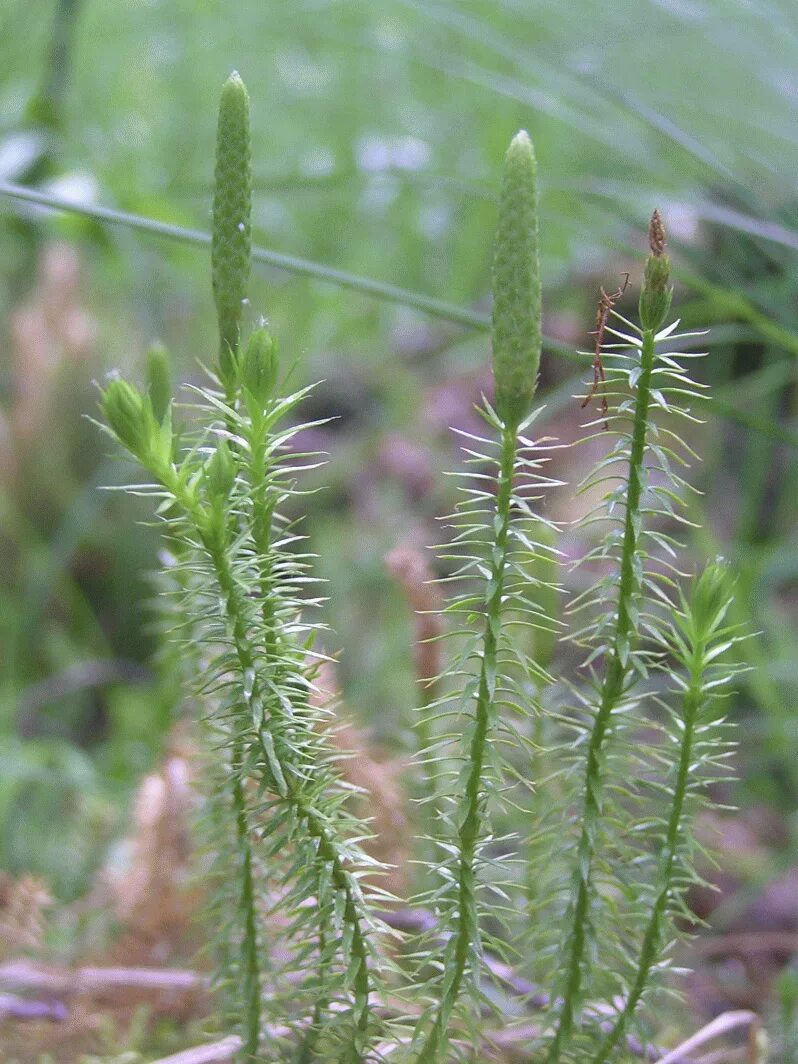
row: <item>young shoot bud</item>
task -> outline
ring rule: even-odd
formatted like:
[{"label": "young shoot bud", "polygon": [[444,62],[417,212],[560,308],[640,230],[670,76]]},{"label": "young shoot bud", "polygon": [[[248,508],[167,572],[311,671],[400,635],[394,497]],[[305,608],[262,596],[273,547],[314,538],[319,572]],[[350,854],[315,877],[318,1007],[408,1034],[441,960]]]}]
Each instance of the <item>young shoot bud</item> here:
[{"label": "young shoot bud", "polygon": [[255,329],[249,339],[241,364],[241,380],[244,387],[259,404],[262,408],[273,393],[278,373],[278,360],[276,343],[267,329],[262,326]]},{"label": "young shoot bud", "polygon": [[670,308],[673,289],[669,284],[670,263],[665,251],[665,231],[659,211],[654,209],[649,228],[649,244],[651,253],[647,259],[639,304],[639,314],[643,329],[655,331],[662,326]]},{"label": "young shoot bud", "polygon": [[167,349],[160,343],[156,342],[150,346],[147,356],[147,370],[148,392],[154,415],[159,424],[163,423],[172,401],[171,361]]},{"label": "young shoot bud", "polygon": [[119,440],[138,461],[157,476],[162,477],[171,460],[173,444],[170,419],[168,415],[160,425],[155,416],[150,395],[143,396],[135,386],[120,378],[112,379],[102,395],[101,406],[107,423]]},{"label": "young shoot bud", "polygon": [[529,412],[537,383],[541,349],[541,291],[539,267],[536,162],[532,142],[523,129],[512,140],[505,159],[493,269],[493,328],[492,337],[496,411],[505,424],[517,426]]},{"label": "young shoot bud", "polygon": [[206,489],[210,500],[214,502],[222,502],[226,501],[232,490],[235,479],[235,465],[227,441],[222,439],[218,444],[213,454],[206,463],[204,472]]},{"label": "young shoot bud", "polygon": [[701,634],[704,638],[708,637],[721,625],[731,603],[732,596],[728,566],[718,559],[708,565],[693,584],[690,597],[690,613],[696,632]]},{"label": "young shoot bud", "polygon": [[220,339],[219,358],[219,375],[226,389],[230,390],[234,383],[236,371],[235,363],[243,308],[251,269],[251,177],[249,99],[245,85],[235,71],[224,84],[220,99],[218,118],[212,241],[212,283],[218,318]]},{"label": "young shoot bud", "polygon": [[110,381],[106,389],[102,394],[101,405],[106,421],[119,440],[132,454],[140,459],[147,452],[149,441],[149,434],[143,398],[135,386],[120,378],[115,378]]}]

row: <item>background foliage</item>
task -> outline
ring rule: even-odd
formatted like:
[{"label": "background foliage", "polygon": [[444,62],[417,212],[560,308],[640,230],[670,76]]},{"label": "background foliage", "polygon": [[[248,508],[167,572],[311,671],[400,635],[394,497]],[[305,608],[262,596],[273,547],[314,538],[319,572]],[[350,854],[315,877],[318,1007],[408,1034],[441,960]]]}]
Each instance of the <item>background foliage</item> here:
[{"label": "background foliage", "polygon": [[[703,436],[696,552],[727,555],[739,572],[737,616],[760,632],[735,711],[743,740],[733,801],[756,839],[755,854],[740,847],[723,918],[728,921],[794,861],[796,828],[795,599],[798,580],[795,359],[798,354],[798,136],[796,126],[798,15],[790,0],[659,0],[563,3],[303,0],[284,5],[67,1],[34,5],[8,0],[0,13],[0,178],[207,231],[218,86],[233,67],[242,70],[254,102],[254,243],[485,312],[500,163],[505,145],[520,126],[531,130],[540,164],[545,331],[554,341],[544,353],[542,392],[550,395],[551,433],[573,437],[580,417],[568,382],[579,368],[561,354],[585,344],[599,283],[613,289],[657,204],[668,222],[685,324],[715,326],[703,372],[719,398]],[[61,901],[82,895],[122,829],[134,784],[162,752],[174,710],[171,673],[156,664],[157,638],[143,626],[157,542],[150,529],[128,535],[134,504],[97,486],[125,480],[129,470],[109,459],[81,415],[96,404],[90,381],[117,367],[139,375],[148,341],[157,334],[182,361],[179,378],[213,355],[215,335],[207,253],[199,248],[17,206],[4,197],[0,201],[3,411],[0,572],[0,868],[41,873]],[[313,500],[310,532],[328,588],[346,703],[392,749],[405,750],[414,691],[410,617],[382,559],[397,544],[435,542],[434,517],[450,509],[451,487],[439,471],[453,461],[447,426],[464,424],[488,379],[485,333],[318,280],[259,266],[250,291],[252,319],[265,312],[300,385],[323,378],[307,417],[337,416],[319,442],[330,454],[327,491]],[[46,368],[20,363],[20,309],[43,300],[36,272],[44,245],[57,236],[79,249],[84,276],[74,300],[93,339],[73,349],[57,340]],[[15,409],[30,390],[44,395],[15,429]],[[53,27],[61,24],[61,48],[52,49]]]}]

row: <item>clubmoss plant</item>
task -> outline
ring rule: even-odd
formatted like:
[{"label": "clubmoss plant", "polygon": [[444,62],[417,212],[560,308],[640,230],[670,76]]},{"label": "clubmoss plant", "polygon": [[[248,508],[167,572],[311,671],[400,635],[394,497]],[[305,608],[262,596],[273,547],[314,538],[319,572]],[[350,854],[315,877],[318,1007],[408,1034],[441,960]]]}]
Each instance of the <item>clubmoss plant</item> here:
[{"label": "clubmoss plant", "polygon": [[[691,585],[677,564],[687,482],[679,472],[694,455],[671,427],[679,418],[691,426],[699,390],[687,373],[678,322],[665,327],[672,296],[663,222],[654,212],[636,325],[615,309],[627,286],[600,300],[592,365],[601,408],[586,437],[606,450],[580,488],[602,494],[575,532],[587,538],[601,522],[607,532],[559,582],[559,526],[547,517],[544,492],[562,483],[545,470],[556,444],[531,434],[541,413],[533,405],[542,350],[536,159],[527,133],[514,137],[505,160],[493,270],[493,357],[495,400],[481,404],[485,435],[462,433],[461,497],[439,554],[444,586],[455,589],[433,626],[448,657],[418,712],[431,830],[419,847],[425,931],[395,957],[383,921],[391,899],[372,884],[381,867],[360,847],[370,828],[354,816],[329,732],[336,718],[312,695],[322,653],[314,612],[319,602],[300,524],[284,515],[302,500],[295,481],[318,457],[300,452],[300,407],[311,388],[284,395],[276,341],[264,322],[245,334],[244,310],[250,266],[249,100],[235,74],[223,87],[219,118],[211,268],[219,327],[218,357],[205,386],[192,388],[193,414],[178,425],[168,352],[156,345],[148,354],[146,391],[118,377],[109,381],[100,399],[105,428],[151,478],[132,490],[151,497],[170,553],[171,636],[194,662],[206,740],[206,835],[212,854],[210,916],[223,1024],[241,1035],[241,1060],[434,1063],[482,1058],[494,1014],[535,1064],[622,1059],[645,1001],[660,982],[692,869],[692,813],[707,784],[724,773],[729,746],[718,702],[734,674],[722,658],[741,636],[726,620],[730,594],[724,566],[712,563]],[[587,656],[576,673],[563,674],[552,646],[560,627],[559,584],[571,581],[578,588],[568,610],[570,650]]]},{"label": "clubmoss plant", "polygon": [[[478,1017],[481,995],[485,882],[480,882],[480,871],[490,866],[482,853],[490,832],[490,808],[509,772],[496,752],[496,742],[518,741],[504,710],[517,694],[506,668],[511,657],[528,677],[536,670],[507,629],[507,620],[523,616],[529,624],[549,626],[549,619],[541,617],[530,592],[537,582],[531,572],[537,560],[547,557],[547,544],[536,540],[530,496],[550,482],[538,472],[542,461],[522,434],[536,417],[531,408],[537,382],[541,343],[541,297],[538,258],[536,164],[532,143],[523,130],[513,140],[506,155],[494,263],[493,356],[496,411],[486,404],[482,412],[494,438],[468,438],[470,460],[495,468],[495,473],[482,474],[484,489],[465,488],[466,498],[453,519],[460,566],[455,576],[467,583],[467,591],[448,602],[447,613],[465,615],[469,626],[481,625],[481,634],[456,661],[453,671],[460,684],[439,703],[445,717],[451,715],[451,702],[461,701],[456,713],[469,705],[462,750],[453,753],[461,765],[455,776],[456,789],[442,823],[455,859],[436,870],[444,877],[444,892],[434,891],[430,900],[441,908],[441,922],[451,932],[440,961],[441,975],[429,988],[435,1001],[416,1028],[419,1061],[437,1062],[446,1058],[453,1018],[467,979],[472,1017]],[[500,894],[499,882],[492,883],[494,905]],[[473,576],[482,573],[482,586],[474,589]]]},{"label": "clubmoss plant", "polygon": [[731,603],[727,566],[714,562],[704,570],[693,586],[689,601],[682,592],[669,630],[665,631],[674,660],[683,669],[672,673],[673,692],[677,697],[676,708],[669,708],[670,737],[678,752],[670,785],[670,810],[666,821],[653,882],[654,896],[638,955],[636,970],[629,986],[624,1003],[595,1056],[594,1064],[605,1064],[626,1035],[641,999],[650,983],[653,969],[662,963],[669,907],[678,896],[680,875],[690,875],[689,842],[689,805],[707,785],[706,775],[695,778],[694,764],[717,765],[722,776],[727,773],[723,760],[729,749],[718,705],[734,675],[733,670],[718,660],[742,637],[738,629],[724,623]]},{"label": "clubmoss plant", "polygon": [[[280,515],[280,507],[294,494],[293,477],[313,457],[296,452],[291,440],[306,426],[286,421],[309,390],[282,397],[277,384],[279,370],[275,343],[265,326],[256,327],[241,353],[239,326],[249,270],[249,147],[247,92],[236,74],[224,86],[220,108],[213,264],[221,343],[212,385],[198,389],[194,425],[179,448],[174,440],[167,355],[159,348],[150,352],[148,394],[123,379],[111,379],[102,395],[102,411],[109,430],[154,480],[136,490],[154,497],[167,540],[176,547],[185,622],[180,636],[188,648],[202,647],[200,686],[213,761],[208,820],[213,832],[216,893],[213,922],[218,932],[219,981],[227,1000],[225,1014],[242,1032],[242,1059],[281,1059],[292,1030],[297,1031],[306,1056],[356,1061],[365,1055],[373,1023],[368,1002],[374,987],[372,934],[378,922],[359,882],[363,869],[376,869],[355,840],[369,831],[345,812],[347,793],[332,765],[336,756],[325,735],[330,721],[312,703],[315,625],[305,619],[314,606],[300,532]],[[263,923],[268,912],[270,923],[281,925],[280,967]],[[263,1046],[269,1016],[281,1024],[283,1042],[273,1034],[269,1048]]]},{"label": "clubmoss plant", "polygon": [[643,577],[640,548],[643,518],[641,504],[646,473],[645,466],[655,353],[656,331],[663,322],[670,301],[667,260],[664,254],[664,234],[659,216],[655,211],[650,228],[651,253],[646,268],[646,278],[640,299],[641,330],[639,371],[636,375],[631,434],[628,440],[628,471],[624,485],[625,510],[618,574],[618,590],[609,648],[605,656],[599,703],[588,744],[584,774],[582,821],[576,870],[576,889],[573,901],[561,1003],[556,1033],[549,1055],[550,1062],[558,1062],[561,1048],[571,1034],[582,987],[583,972],[590,946],[592,915],[591,911],[595,898],[593,879],[598,822],[603,813],[604,767],[603,750],[613,718],[624,698],[627,678],[633,667],[632,652],[638,637],[639,606]]},{"label": "clubmoss plant", "polygon": [[[576,791],[567,787],[564,817],[551,819],[552,845],[565,856],[563,880],[538,906],[562,913],[564,940],[554,931],[541,953],[553,961],[553,995],[546,1061],[608,1059],[626,1033],[641,997],[664,968],[665,922],[678,907],[692,872],[688,862],[675,871],[685,828],[684,805],[687,789],[706,786],[712,776],[713,757],[726,753],[725,743],[694,745],[697,689],[679,717],[659,692],[662,675],[689,664],[694,685],[702,669],[672,639],[672,618],[680,616],[676,528],[685,524],[683,492],[690,486],[676,470],[694,456],[670,426],[675,419],[697,420],[685,405],[701,399],[681,360],[697,356],[663,349],[666,342],[677,345],[695,334],[677,334],[678,323],[662,328],[672,300],[664,228],[656,211],[649,229],[650,252],[639,302],[640,328],[608,305],[606,332],[614,341],[603,345],[604,409],[588,439],[610,435],[609,451],[582,485],[584,491],[604,488],[603,499],[580,523],[586,528],[601,522],[610,526],[602,541],[581,560],[580,567],[598,567],[603,574],[571,603],[572,640],[587,649],[588,688],[573,686],[576,709],[565,715],[574,738],[562,775],[569,783],[582,777]],[[618,1020],[601,1042],[601,1007],[616,1010],[618,1000],[624,1001]],[[696,587],[697,602],[718,572],[710,570]],[[662,796],[670,802],[670,815],[662,820]],[[554,901],[558,892],[567,900],[561,910]],[[698,662],[708,648],[698,643]]]}]

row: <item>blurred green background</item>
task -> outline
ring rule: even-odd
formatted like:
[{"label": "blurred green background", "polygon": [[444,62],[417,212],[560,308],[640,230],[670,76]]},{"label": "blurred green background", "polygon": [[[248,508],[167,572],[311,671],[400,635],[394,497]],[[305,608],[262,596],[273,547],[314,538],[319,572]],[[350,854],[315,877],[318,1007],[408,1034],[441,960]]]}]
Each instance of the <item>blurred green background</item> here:
[{"label": "blurred green background", "polygon": [[[798,355],[798,10],[793,0],[448,0],[335,0],[226,4],[209,0],[5,1],[0,12],[0,180],[201,230],[208,230],[216,104],[222,80],[235,67],[251,91],[254,143],[254,236],[258,245],[436,298],[475,317],[489,313],[490,253],[502,152],[519,126],[531,131],[540,163],[546,350],[541,389],[553,435],[577,436],[580,361],[571,352],[588,346],[599,284],[614,290],[626,268],[637,283],[648,215],[658,205],[667,221],[678,281],[675,303],[687,325],[712,329],[700,373],[717,396],[705,427],[695,434],[705,464],[689,474],[704,492],[691,503],[698,529],[685,562],[723,553],[738,569],[738,615],[759,632],[734,711],[740,723],[739,783],[730,798],[744,809],[766,809],[778,819],[780,844],[756,874],[764,882],[795,859],[797,782],[798,419],[795,366]],[[130,498],[98,490],[132,476],[88,421],[97,395],[91,383],[116,367],[140,378],[146,344],[160,336],[174,353],[179,379],[197,377],[216,345],[207,250],[74,215],[51,213],[0,194],[0,557],[0,869],[40,873],[60,900],[80,896],[124,823],[131,792],[162,751],[180,704],[171,667],[160,662],[148,608],[159,543]],[[312,499],[308,532],[325,578],[346,703],[388,746],[405,750],[414,691],[409,610],[383,563],[391,547],[436,542],[435,517],[450,507],[451,486],[442,471],[458,462],[447,426],[468,423],[472,404],[489,385],[487,336],[482,330],[316,277],[259,265],[252,276],[251,319],[267,315],[297,382],[323,381],[305,415],[338,418],[317,440],[330,455],[325,492]],[[578,456],[561,471],[578,478]]]}]

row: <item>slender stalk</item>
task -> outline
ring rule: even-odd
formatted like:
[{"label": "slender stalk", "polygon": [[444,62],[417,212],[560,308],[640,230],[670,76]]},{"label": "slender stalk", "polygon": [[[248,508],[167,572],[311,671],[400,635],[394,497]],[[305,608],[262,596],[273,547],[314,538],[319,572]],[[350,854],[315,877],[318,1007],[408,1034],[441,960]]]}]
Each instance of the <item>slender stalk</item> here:
[{"label": "slender stalk", "polygon": [[312,1064],[317,1048],[322,1020],[329,1003],[328,997],[325,990],[330,963],[328,952],[328,937],[326,929],[323,925],[317,934],[318,944],[319,966],[318,972],[319,980],[319,991],[313,1010],[312,1020],[297,1054],[296,1064]]},{"label": "slender stalk", "polygon": [[276,637],[274,621],[274,598],[272,592],[273,575],[269,559],[272,535],[272,523],[274,507],[268,497],[268,483],[265,471],[266,461],[266,442],[261,424],[251,423],[249,473],[252,486],[252,536],[257,555],[257,562],[259,574],[260,605],[264,628],[267,657],[276,657]]},{"label": "slender stalk", "polygon": [[237,827],[237,840],[241,855],[242,868],[240,905],[242,912],[244,933],[242,943],[244,1018],[244,1041],[243,1052],[248,1059],[257,1053],[260,1030],[261,1002],[261,979],[258,955],[259,951],[252,860],[252,851],[250,843],[250,829],[247,816],[243,784],[241,777],[241,743],[237,742],[233,757],[233,790]]},{"label": "slender stalk", "polygon": [[484,764],[494,710],[498,644],[502,618],[502,603],[508,555],[508,536],[514,467],[517,445],[516,426],[505,424],[503,428],[496,508],[497,525],[488,588],[480,670],[474,715],[474,728],[469,751],[469,767],[464,800],[465,810],[458,833],[459,864],[457,888],[458,903],[451,958],[447,963],[440,1002],[429,1033],[417,1058],[420,1064],[432,1064],[441,1058],[447,1047],[449,1021],[460,994],[469,958],[478,957],[481,951],[475,869],[478,843],[483,833],[485,814]]},{"label": "slender stalk", "polygon": [[333,884],[341,893],[344,899],[344,924],[351,929],[352,935],[350,967],[354,970],[351,981],[354,995],[353,1009],[354,1027],[354,1036],[341,1059],[341,1064],[357,1064],[362,1060],[367,1048],[370,1024],[369,1000],[371,989],[371,979],[368,960],[368,948],[359,913],[353,885],[349,874],[344,867],[337,847],[328,828],[306,803],[299,799],[296,804],[306,820],[309,832],[317,842],[319,859],[331,867]]},{"label": "slender stalk", "polygon": [[[369,1001],[371,986],[366,938],[362,925],[355,885],[346,867],[333,831],[302,790],[301,783],[292,769],[291,760],[280,737],[271,733],[261,708],[256,718],[254,707],[265,705],[246,625],[242,594],[235,582],[223,544],[207,534],[207,523],[192,494],[175,474],[166,474],[167,485],[195,526],[209,555],[222,594],[235,652],[242,674],[252,676],[252,688],[247,698],[255,725],[255,735],[264,764],[273,777],[273,785],[280,797],[292,805],[314,841],[318,860],[330,869],[332,883],[343,899],[343,922],[350,930],[351,937],[349,966],[354,999],[353,1004],[354,1034],[342,1060],[342,1064],[353,1064],[361,1060],[367,1043],[370,1024]],[[259,974],[257,960],[256,916],[253,903],[251,855],[244,863],[244,880],[241,893],[242,910],[245,915],[245,932],[252,930],[245,953],[247,1002],[245,1044],[257,1043],[261,1007]],[[239,819],[240,828],[246,828],[246,815]],[[240,799],[245,799],[241,786]]]},{"label": "slender stalk", "polygon": [[656,879],[657,894],[641,946],[636,975],[622,1011],[600,1047],[593,1064],[605,1064],[617,1044],[624,1038],[649,979],[652,968],[658,961],[663,933],[663,925],[672,883],[672,876],[682,831],[682,818],[692,760],[697,720],[704,697],[702,680],[706,642],[702,640],[696,643],[692,649],[688,686],[683,699],[683,728],[679,762],[664,846],[661,855]]},{"label": "slender stalk", "polygon": [[[58,0],[54,12],[48,60],[42,85],[39,90],[29,102],[26,111],[28,120],[51,131],[61,132],[63,124],[63,115],[66,98],[70,63],[74,49],[74,43],[81,0]],[[34,171],[26,174],[27,181],[38,180],[51,175],[53,170],[53,158],[49,152],[47,157],[34,166]]]},{"label": "slender stalk", "polygon": [[[243,778],[244,742],[240,736],[235,736],[232,759],[233,777],[233,801],[236,818],[237,841],[241,857],[240,907],[243,926],[243,933],[241,946],[243,970],[244,1025],[242,1050],[245,1059],[255,1058],[258,1048],[262,1007],[258,936],[252,861],[251,830],[248,820]],[[246,642],[246,626],[241,610],[233,575],[223,548],[213,546],[209,552],[225,602],[227,615],[232,631],[236,652],[243,674],[252,668],[252,657]]]},{"label": "slender stalk", "polygon": [[[265,474],[266,456],[266,442],[261,418],[257,417],[250,424],[250,450],[249,473],[252,486],[252,533],[259,573],[260,607],[264,628],[266,656],[276,661],[277,642],[274,607],[273,576],[270,560],[272,533],[273,506],[268,497],[268,480]],[[353,940],[357,968],[356,989],[359,1003],[356,1007],[356,1023],[359,1039],[366,1037],[369,1022],[368,1001],[370,990],[365,939],[361,930],[350,882],[333,845],[323,824],[301,800],[298,791],[293,795],[297,804],[303,810],[312,834],[319,842],[319,856],[332,863],[333,881],[338,889],[343,891],[346,901],[346,915],[356,928]],[[314,1021],[303,1049],[303,1058],[311,1059],[318,1030],[328,1000],[322,990],[314,1008]],[[324,986],[324,971],[330,964],[325,958],[328,947],[326,930],[322,927],[319,932],[320,984]],[[290,776],[283,771],[284,778],[288,781]]]},{"label": "slender stalk", "polygon": [[602,811],[603,779],[602,752],[611,724],[611,718],[623,695],[625,680],[629,670],[630,643],[634,633],[630,606],[639,586],[636,552],[641,529],[640,503],[643,487],[643,465],[647,435],[651,380],[655,352],[654,331],[644,330],[641,354],[641,373],[638,381],[629,468],[616,623],[613,641],[606,665],[599,706],[588,745],[584,783],[581,832],[576,863],[578,882],[573,906],[565,980],[556,1033],[548,1055],[549,1064],[556,1064],[573,1030],[586,962],[596,839]]},{"label": "slender stalk", "polygon": [[[491,328],[490,317],[477,311],[388,283],[352,273],[296,256],[261,247],[252,247],[252,260],[296,275],[309,277],[383,301],[409,306],[429,315],[468,328],[487,331]],[[38,204],[52,209],[90,218],[104,224],[121,226],[185,243],[206,247],[211,245],[211,235],[205,231],[184,227],[112,208],[76,203],[67,199],[5,181],[0,181],[0,195],[18,201]],[[546,344],[570,361],[582,361],[564,342],[549,338]]]}]

